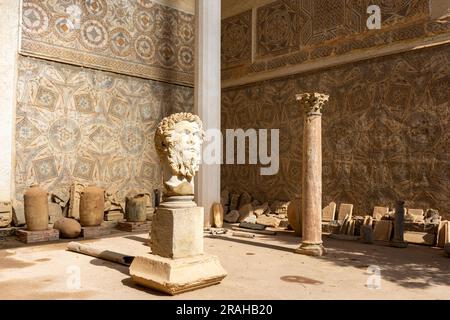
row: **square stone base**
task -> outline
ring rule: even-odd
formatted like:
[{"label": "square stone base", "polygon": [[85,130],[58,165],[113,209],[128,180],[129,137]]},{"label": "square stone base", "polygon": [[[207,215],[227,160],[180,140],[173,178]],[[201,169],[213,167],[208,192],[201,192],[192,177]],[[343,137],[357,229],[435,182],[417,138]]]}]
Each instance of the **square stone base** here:
[{"label": "square stone base", "polygon": [[190,207],[188,208],[158,208],[152,222],[151,235],[151,246],[153,254],[163,257],[176,259],[195,256],[203,254],[203,237],[204,215],[203,207]]},{"label": "square stone base", "polygon": [[218,257],[210,255],[200,255],[192,257],[176,259],[165,258],[157,255],[147,254],[149,255],[135,257],[129,269],[132,280],[136,283],[143,286],[172,295],[179,294],[188,291],[194,290],[213,285],[218,284],[228,275],[221,265]]},{"label": "square stone base", "polygon": [[99,238],[103,236],[106,236],[110,234],[110,229],[103,226],[95,226],[93,227],[82,227],[81,230],[81,237],[86,239]]},{"label": "square stone base", "polygon": [[29,244],[27,243],[32,243],[47,242],[59,240],[59,230],[53,229],[46,229],[48,230],[39,231],[17,230],[16,233],[17,236],[20,241]]},{"label": "square stone base", "polygon": [[151,221],[139,222],[132,222],[122,221],[118,223],[118,229],[122,231],[131,232],[149,232],[151,229],[152,223]]}]

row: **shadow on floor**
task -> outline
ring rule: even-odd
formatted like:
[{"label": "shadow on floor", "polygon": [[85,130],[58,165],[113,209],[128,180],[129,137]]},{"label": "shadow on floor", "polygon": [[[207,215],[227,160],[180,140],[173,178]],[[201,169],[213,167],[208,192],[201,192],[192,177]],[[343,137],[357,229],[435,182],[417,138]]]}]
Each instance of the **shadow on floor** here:
[{"label": "shadow on floor", "polygon": [[[315,258],[327,263],[343,267],[352,267],[366,270],[368,276],[373,274],[373,268],[379,268],[381,275],[383,281],[389,281],[406,288],[423,289],[433,286],[450,286],[450,258],[447,257],[442,249],[410,244],[408,247],[403,249],[384,246],[366,244],[356,241],[347,241],[331,239],[324,236],[324,245],[329,253],[325,256]],[[246,240],[224,236],[206,236],[208,237],[275,250],[279,250],[293,253],[293,249],[300,244],[301,238],[297,237],[292,233],[279,233],[275,236],[258,236],[254,239],[250,240]]]}]

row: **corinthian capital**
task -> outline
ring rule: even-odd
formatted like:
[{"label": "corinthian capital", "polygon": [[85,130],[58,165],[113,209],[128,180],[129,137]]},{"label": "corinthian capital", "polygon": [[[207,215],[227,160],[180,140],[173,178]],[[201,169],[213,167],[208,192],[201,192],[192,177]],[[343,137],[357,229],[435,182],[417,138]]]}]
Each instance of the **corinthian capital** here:
[{"label": "corinthian capital", "polygon": [[300,104],[304,111],[306,115],[321,115],[322,113],[322,109],[329,99],[329,95],[317,93],[304,93],[302,94],[298,94],[296,95],[296,99]]}]

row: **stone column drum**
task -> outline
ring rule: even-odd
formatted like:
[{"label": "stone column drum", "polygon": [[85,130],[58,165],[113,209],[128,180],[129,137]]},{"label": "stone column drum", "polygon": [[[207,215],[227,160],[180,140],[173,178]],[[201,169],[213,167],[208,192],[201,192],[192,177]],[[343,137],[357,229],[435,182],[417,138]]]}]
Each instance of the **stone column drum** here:
[{"label": "stone column drum", "polygon": [[303,143],[302,202],[302,241],[300,248],[296,249],[296,253],[314,256],[320,256],[326,253],[322,240],[322,143],[321,128],[322,108],[328,101],[329,96],[324,94],[314,93],[304,93],[296,96],[304,113]]}]

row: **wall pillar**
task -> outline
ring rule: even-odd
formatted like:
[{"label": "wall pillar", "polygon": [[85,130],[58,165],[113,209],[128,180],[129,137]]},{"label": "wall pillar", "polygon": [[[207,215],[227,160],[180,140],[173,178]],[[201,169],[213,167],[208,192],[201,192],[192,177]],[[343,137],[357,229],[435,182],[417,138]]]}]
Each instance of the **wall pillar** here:
[{"label": "wall pillar", "polygon": [[322,240],[322,138],[321,127],[322,109],[324,105],[328,100],[328,96],[323,94],[313,93],[305,93],[296,96],[304,113],[303,141],[302,204],[302,242],[296,253],[315,256],[320,256],[326,253]]},{"label": "wall pillar", "polygon": [[0,202],[8,201],[12,201],[13,196],[14,176],[13,160],[14,154],[15,118],[17,70],[17,65],[19,38],[20,1],[16,0],[2,0],[0,3],[0,11],[1,15],[0,24],[0,59],[0,137],[1,145],[0,168]]},{"label": "wall pillar", "polygon": [[[212,129],[220,130],[221,126],[221,67],[220,63],[221,53],[221,0],[196,0],[196,41],[195,96],[195,113],[202,119],[205,130]],[[212,208],[213,202],[220,202],[220,164],[202,164],[199,171],[196,186],[196,200],[199,206],[204,207],[205,217],[205,227],[209,228],[211,224]],[[207,144],[207,140],[203,147],[204,149]]]}]

